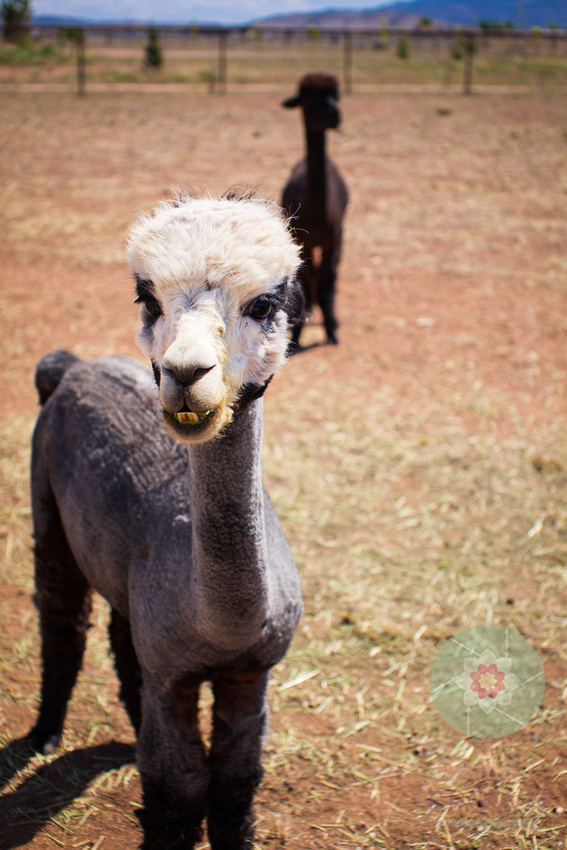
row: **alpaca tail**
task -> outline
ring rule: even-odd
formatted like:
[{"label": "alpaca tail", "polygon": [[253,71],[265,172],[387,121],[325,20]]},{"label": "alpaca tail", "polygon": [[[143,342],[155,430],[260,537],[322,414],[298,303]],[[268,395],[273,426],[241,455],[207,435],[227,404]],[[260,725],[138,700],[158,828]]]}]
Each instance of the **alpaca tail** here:
[{"label": "alpaca tail", "polygon": [[68,351],[61,349],[43,356],[37,365],[35,376],[35,384],[39,394],[39,398],[41,405],[45,404],[57,387],[63,376],[68,369],[76,363],[80,362],[80,358]]}]

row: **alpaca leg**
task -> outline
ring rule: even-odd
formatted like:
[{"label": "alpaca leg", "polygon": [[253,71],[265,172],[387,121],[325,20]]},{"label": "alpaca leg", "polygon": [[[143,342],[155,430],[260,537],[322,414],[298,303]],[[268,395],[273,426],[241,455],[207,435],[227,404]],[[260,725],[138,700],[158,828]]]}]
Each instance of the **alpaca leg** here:
[{"label": "alpaca leg", "polygon": [[124,704],[135,732],[139,735],[141,723],[141,697],[142,677],[139,662],[133,645],[129,621],[116,610],[112,609],[109,631],[110,642],[115,656],[115,667],[121,684],[120,691],[120,697]]},{"label": "alpaca leg", "polygon": [[199,682],[185,682],[175,687],[173,692],[164,691],[162,686],[144,673],[144,686],[142,694],[142,721],[138,746],[138,765],[142,781],[144,808],[139,815],[144,832],[143,850],[190,850],[202,838],[202,825],[206,812],[206,796],[209,777],[205,750],[200,736],[198,724],[198,706]]},{"label": "alpaca leg", "polygon": [[48,506],[43,505],[38,524],[37,519],[38,511],[34,514],[35,526],[36,603],[40,619],[42,670],[42,686],[39,716],[36,724],[29,734],[29,743],[34,750],[47,754],[53,751],[60,743],[67,704],[81,666],[91,606],[91,592],[88,583],[79,570],[69,547],[53,499]]},{"label": "alpaca leg", "polygon": [[245,850],[252,848],[253,830],[252,802],[254,793],[262,777],[261,757],[268,725],[268,708],[266,698],[266,689],[269,676],[268,671],[263,673],[227,675],[214,683],[214,697],[213,730],[210,754],[211,779],[209,793],[208,833],[212,850]]},{"label": "alpaca leg", "polygon": [[332,250],[323,252],[321,265],[317,287],[317,292],[318,302],[323,315],[324,324],[327,336],[327,341],[331,344],[338,344],[338,339],[336,334],[339,324],[335,315],[335,305],[336,273],[340,256],[340,245],[335,245]]},{"label": "alpaca leg", "polygon": [[291,340],[289,348],[289,353],[294,353],[299,347],[299,342],[304,323],[302,319],[298,323],[293,326],[292,331]]}]

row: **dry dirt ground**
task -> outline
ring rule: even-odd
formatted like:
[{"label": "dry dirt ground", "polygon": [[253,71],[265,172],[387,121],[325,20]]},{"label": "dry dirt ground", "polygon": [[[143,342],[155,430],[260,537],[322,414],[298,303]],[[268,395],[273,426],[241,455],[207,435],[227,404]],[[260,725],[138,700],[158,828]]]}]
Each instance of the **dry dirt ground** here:
[{"label": "dry dirt ground", "polygon": [[[340,282],[340,347],[324,347],[317,315],[306,334],[307,350],[292,359],[270,389],[266,401],[265,479],[283,518],[303,577],[306,615],[288,656],[273,674],[271,735],[265,758],[266,778],[257,796],[257,845],[268,848],[564,848],[567,822],[567,592],[567,440],[567,281],[567,119],[564,93],[514,94],[354,94],[343,100],[344,126],[330,141],[351,193]],[[23,739],[33,721],[39,677],[36,615],[31,601],[32,569],[27,465],[29,439],[37,411],[32,368],[43,352],[64,346],[85,357],[136,352],[137,315],[123,252],[130,220],[176,187],[205,187],[213,192],[241,184],[277,200],[288,171],[303,150],[299,117],[277,105],[286,92],[215,95],[145,91],[76,96],[49,92],[0,93],[0,176],[2,191],[0,257],[2,494],[0,592],[0,849],[74,847],[113,850],[136,846],[141,836],[134,812],[141,799],[131,730],[116,697],[116,684],[106,649],[104,607],[95,614],[84,672],[69,710],[65,747],[51,758],[30,757]],[[486,623],[513,627],[534,645],[544,664],[546,687],[542,706],[529,726],[500,740],[465,738],[441,719],[429,698],[428,672],[441,644],[462,629]]]}]

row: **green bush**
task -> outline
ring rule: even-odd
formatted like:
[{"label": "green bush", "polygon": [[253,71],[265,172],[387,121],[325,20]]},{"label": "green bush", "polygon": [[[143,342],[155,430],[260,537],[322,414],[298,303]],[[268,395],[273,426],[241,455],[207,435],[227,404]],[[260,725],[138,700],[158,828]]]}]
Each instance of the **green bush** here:
[{"label": "green bush", "polygon": [[42,44],[38,49],[38,53],[41,60],[45,60],[54,59],[59,57],[59,52],[54,44]]},{"label": "green bush", "polygon": [[408,36],[402,35],[399,40],[397,48],[397,54],[398,58],[405,60],[409,59],[410,55],[410,42]]},{"label": "green bush", "polygon": [[208,69],[201,69],[199,72],[199,81],[203,83],[207,83],[211,91],[213,91],[215,87],[217,79],[215,72],[213,70],[206,68]]},{"label": "green bush", "polygon": [[145,53],[144,66],[147,68],[158,69],[162,67],[163,61],[162,51],[159,43],[158,30],[154,27],[149,27],[147,32],[148,40],[145,49]]},{"label": "green bush", "polygon": [[462,60],[464,55],[463,48],[461,41],[457,38],[452,41],[450,45],[450,55],[452,59],[458,61]]}]

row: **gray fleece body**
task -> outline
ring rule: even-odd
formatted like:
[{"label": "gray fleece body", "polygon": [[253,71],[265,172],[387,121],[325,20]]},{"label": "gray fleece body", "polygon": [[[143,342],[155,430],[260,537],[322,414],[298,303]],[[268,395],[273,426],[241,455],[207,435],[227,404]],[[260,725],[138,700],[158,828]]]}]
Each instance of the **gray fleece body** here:
[{"label": "gray fleece body", "polygon": [[[299,578],[280,524],[261,482],[262,392],[286,358],[288,321],[300,299],[296,275],[299,253],[277,208],[248,198],[183,198],[163,204],[133,227],[128,251],[143,325],[138,338],[152,365],[154,374],[130,358],[108,358],[85,363],[64,350],[44,356],[36,369],[36,383],[43,406],[34,435],[32,467],[36,594],[41,630],[42,686],[38,719],[27,740],[40,753],[52,752],[61,740],[67,706],[84,654],[93,587],[111,603],[109,634],[120,684],[120,694],[138,738],[138,760],[144,804],[138,814],[144,830],[143,850],[190,850],[202,840],[204,820],[212,850],[253,850],[253,795],[262,775],[261,756],[268,723],[267,688],[270,668],[284,656],[301,613]],[[199,689],[208,680],[213,692],[211,734],[206,748],[199,729]]]},{"label": "gray fleece body", "polygon": [[34,438],[32,483],[36,542],[50,529],[53,495],[67,541],[79,568],[88,581],[131,625],[133,641],[144,675],[167,689],[191,673],[206,679],[219,670],[270,667],[284,656],[301,613],[299,580],[293,558],[274,508],[262,486],[260,455],[263,401],[256,401],[236,418],[221,438],[191,448],[172,439],[155,417],[152,373],[132,359],[115,357],[77,364],[68,370],[39,417]]}]

